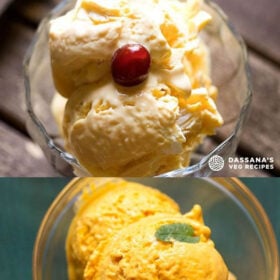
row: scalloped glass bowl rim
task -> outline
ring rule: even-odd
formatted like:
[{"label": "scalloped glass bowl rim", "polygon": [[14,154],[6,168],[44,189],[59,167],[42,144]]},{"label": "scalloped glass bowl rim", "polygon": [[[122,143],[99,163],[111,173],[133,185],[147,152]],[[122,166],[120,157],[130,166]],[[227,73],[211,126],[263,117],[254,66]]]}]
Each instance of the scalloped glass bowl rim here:
[{"label": "scalloped glass bowl rim", "polygon": [[[241,49],[242,56],[242,60],[244,64],[247,82],[248,86],[247,87],[246,98],[241,107],[238,121],[234,129],[230,135],[214,149],[206,155],[197,163],[180,169],[174,170],[161,174],[156,177],[167,177],[184,176],[192,174],[200,170],[205,167],[209,159],[224,147],[230,141],[234,140],[235,136],[242,127],[243,119],[249,107],[252,97],[252,93],[247,54],[246,46],[242,38],[234,28],[223,12],[220,7],[211,1],[205,0],[205,4],[211,7],[221,18],[223,22],[229,29],[238,42]],[[32,54],[34,48],[42,28],[50,19],[55,14],[68,3],[73,2],[70,0],[66,0],[57,5],[50,13],[50,14],[43,19],[38,28],[35,34],[32,42],[25,56],[23,64],[24,66],[24,74],[25,92],[27,112],[33,122],[39,130],[47,146],[55,152],[61,158],[71,165],[83,170],[84,169],[72,155],[64,151],[57,146],[55,144],[52,139],[48,134],[44,126],[37,117],[32,107],[29,74],[29,64]]]}]

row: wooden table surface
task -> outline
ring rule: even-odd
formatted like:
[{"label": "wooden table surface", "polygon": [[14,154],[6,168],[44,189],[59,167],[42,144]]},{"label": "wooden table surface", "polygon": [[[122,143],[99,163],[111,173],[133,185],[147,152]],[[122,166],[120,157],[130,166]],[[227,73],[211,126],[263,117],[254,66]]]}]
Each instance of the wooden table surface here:
[{"label": "wooden table surface", "polygon": [[[280,81],[280,32],[279,23],[280,9],[279,0],[236,0],[232,1],[224,0],[215,0],[228,16],[236,28],[246,41],[248,48],[254,96],[251,108],[251,113],[243,131],[237,152],[238,156],[269,157],[274,157],[274,170],[258,171],[252,171],[242,170],[232,174],[238,176],[280,176],[280,170]],[[16,0],[0,0],[0,36],[1,40],[0,47],[0,140],[0,176],[54,176],[58,175],[49,165],[40,149],[33,143],[28,134],[25,127],[24,84],[23,85],[22,63],[25,52],[31,41],[39,21],[60,1],[56,0],[28,0],[24,1]]]}]

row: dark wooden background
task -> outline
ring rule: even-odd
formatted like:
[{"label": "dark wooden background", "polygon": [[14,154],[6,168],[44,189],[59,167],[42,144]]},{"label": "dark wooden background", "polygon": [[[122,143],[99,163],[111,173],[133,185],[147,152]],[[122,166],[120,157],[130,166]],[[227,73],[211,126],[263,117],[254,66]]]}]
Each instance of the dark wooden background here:
[{"label": "dark wooden background", "polygon": [[[252,75],[254,96],[249,119],[245,126],[237,152],[238,156],[261,156],[274,157],[274,170],[266,171],[249,171],[243,170],[231,175],[244,176],[275,176],[280,175],[280,86],[280,30],[279,26],[280,12],[280,5],[279,0],[215,0],[229,17],[236,28],[246,41],[249,52],[249,61]],[[22,70],[22,61],[27,48],[31,41],[39,21],[60,1],[56,0],[28,0],[24,1],[16,0],[0,0],[0,139],[0,176],[57,176],[56,172],[50,167],[39,148],[32,142],[26,130],[25,125],[24,90]]]}]

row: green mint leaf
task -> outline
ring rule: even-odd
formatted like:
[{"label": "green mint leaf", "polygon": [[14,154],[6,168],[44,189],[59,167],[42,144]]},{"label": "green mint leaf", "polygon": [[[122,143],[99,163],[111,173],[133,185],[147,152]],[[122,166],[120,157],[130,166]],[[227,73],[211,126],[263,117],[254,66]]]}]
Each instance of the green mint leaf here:
[{"label": "green mint leaf", "polygon": [[163,225],[157,229],[155,235],[157,239],[158,240],[166,242],[171,242],[175,240],[177,241],[191,243],[195,243],[199,242],[200,238],[196,236],[194,236],[194,232],[192,226],[187,224],[181,223],[172,223],[174,224],[169,224]]}]

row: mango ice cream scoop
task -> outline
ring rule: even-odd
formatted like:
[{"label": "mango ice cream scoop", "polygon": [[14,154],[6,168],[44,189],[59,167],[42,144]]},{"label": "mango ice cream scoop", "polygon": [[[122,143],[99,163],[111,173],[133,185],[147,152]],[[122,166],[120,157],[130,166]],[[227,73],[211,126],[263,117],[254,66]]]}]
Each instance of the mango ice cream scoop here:
[{"label": "mango ice cream scoop", "polygon": [[123,228],[127,225],[146,217],[162,213],[171,213],[169,214],[179,213],[179,206],[170,198],[156,190],[136,183],[119,180],[116,182],[108,182],[102,187],[96,188],[93,182],[91,186],[91,192],[84,195],[78,210],[69,230],[66,244],[69,275],[71,280],[78,279],[82,279],[83,271],[91,253],[97,248],[100,242],[107,239],[117,231]]},{"label": "mango ice cream scoop", "polygon": [[214,243],[211,239],[211,229],[204,224],[201,206],[195,205],[187,214],[181,214],[178,205],[168,196],[157,190],[140,184],[122,180],[109,180],[100,187],[96,187],[94,183],[85,191],[78,201],[76,214],[68,231],[66,247],[69,280],[129,280],[133,279],[142,280],[171,280],[175,279],[196,280],[224,280],[235,279],[230,273],[221,255],[215,248]]},{"label": "mango ice cream scoop", "polygon": [[[100,246],[99,250],[94,252],[89,261],[85,270],[84,277],[85,280],[119,280],[123,279],[156,280],[162,279],[175,280],[179,279],[194,280],[228,280],[228,270],[221,256],[214,247],[213,243],[208,239],[210,230],[197,221],[184,216],[170,216],[166,214],[162,216],[153,216],[132,224],[121,230]],[[195,243],[180,241],[176,240],[180,230],[174,231],[174,236],[169,232],[172,238],[168,241],[164,241],[157,239],[156,232],[163,226],[172,231],[172,226],[192,225],[195,229],[193,234],[199,238]],[[192,210],[197,212],[197,209]]]}]

